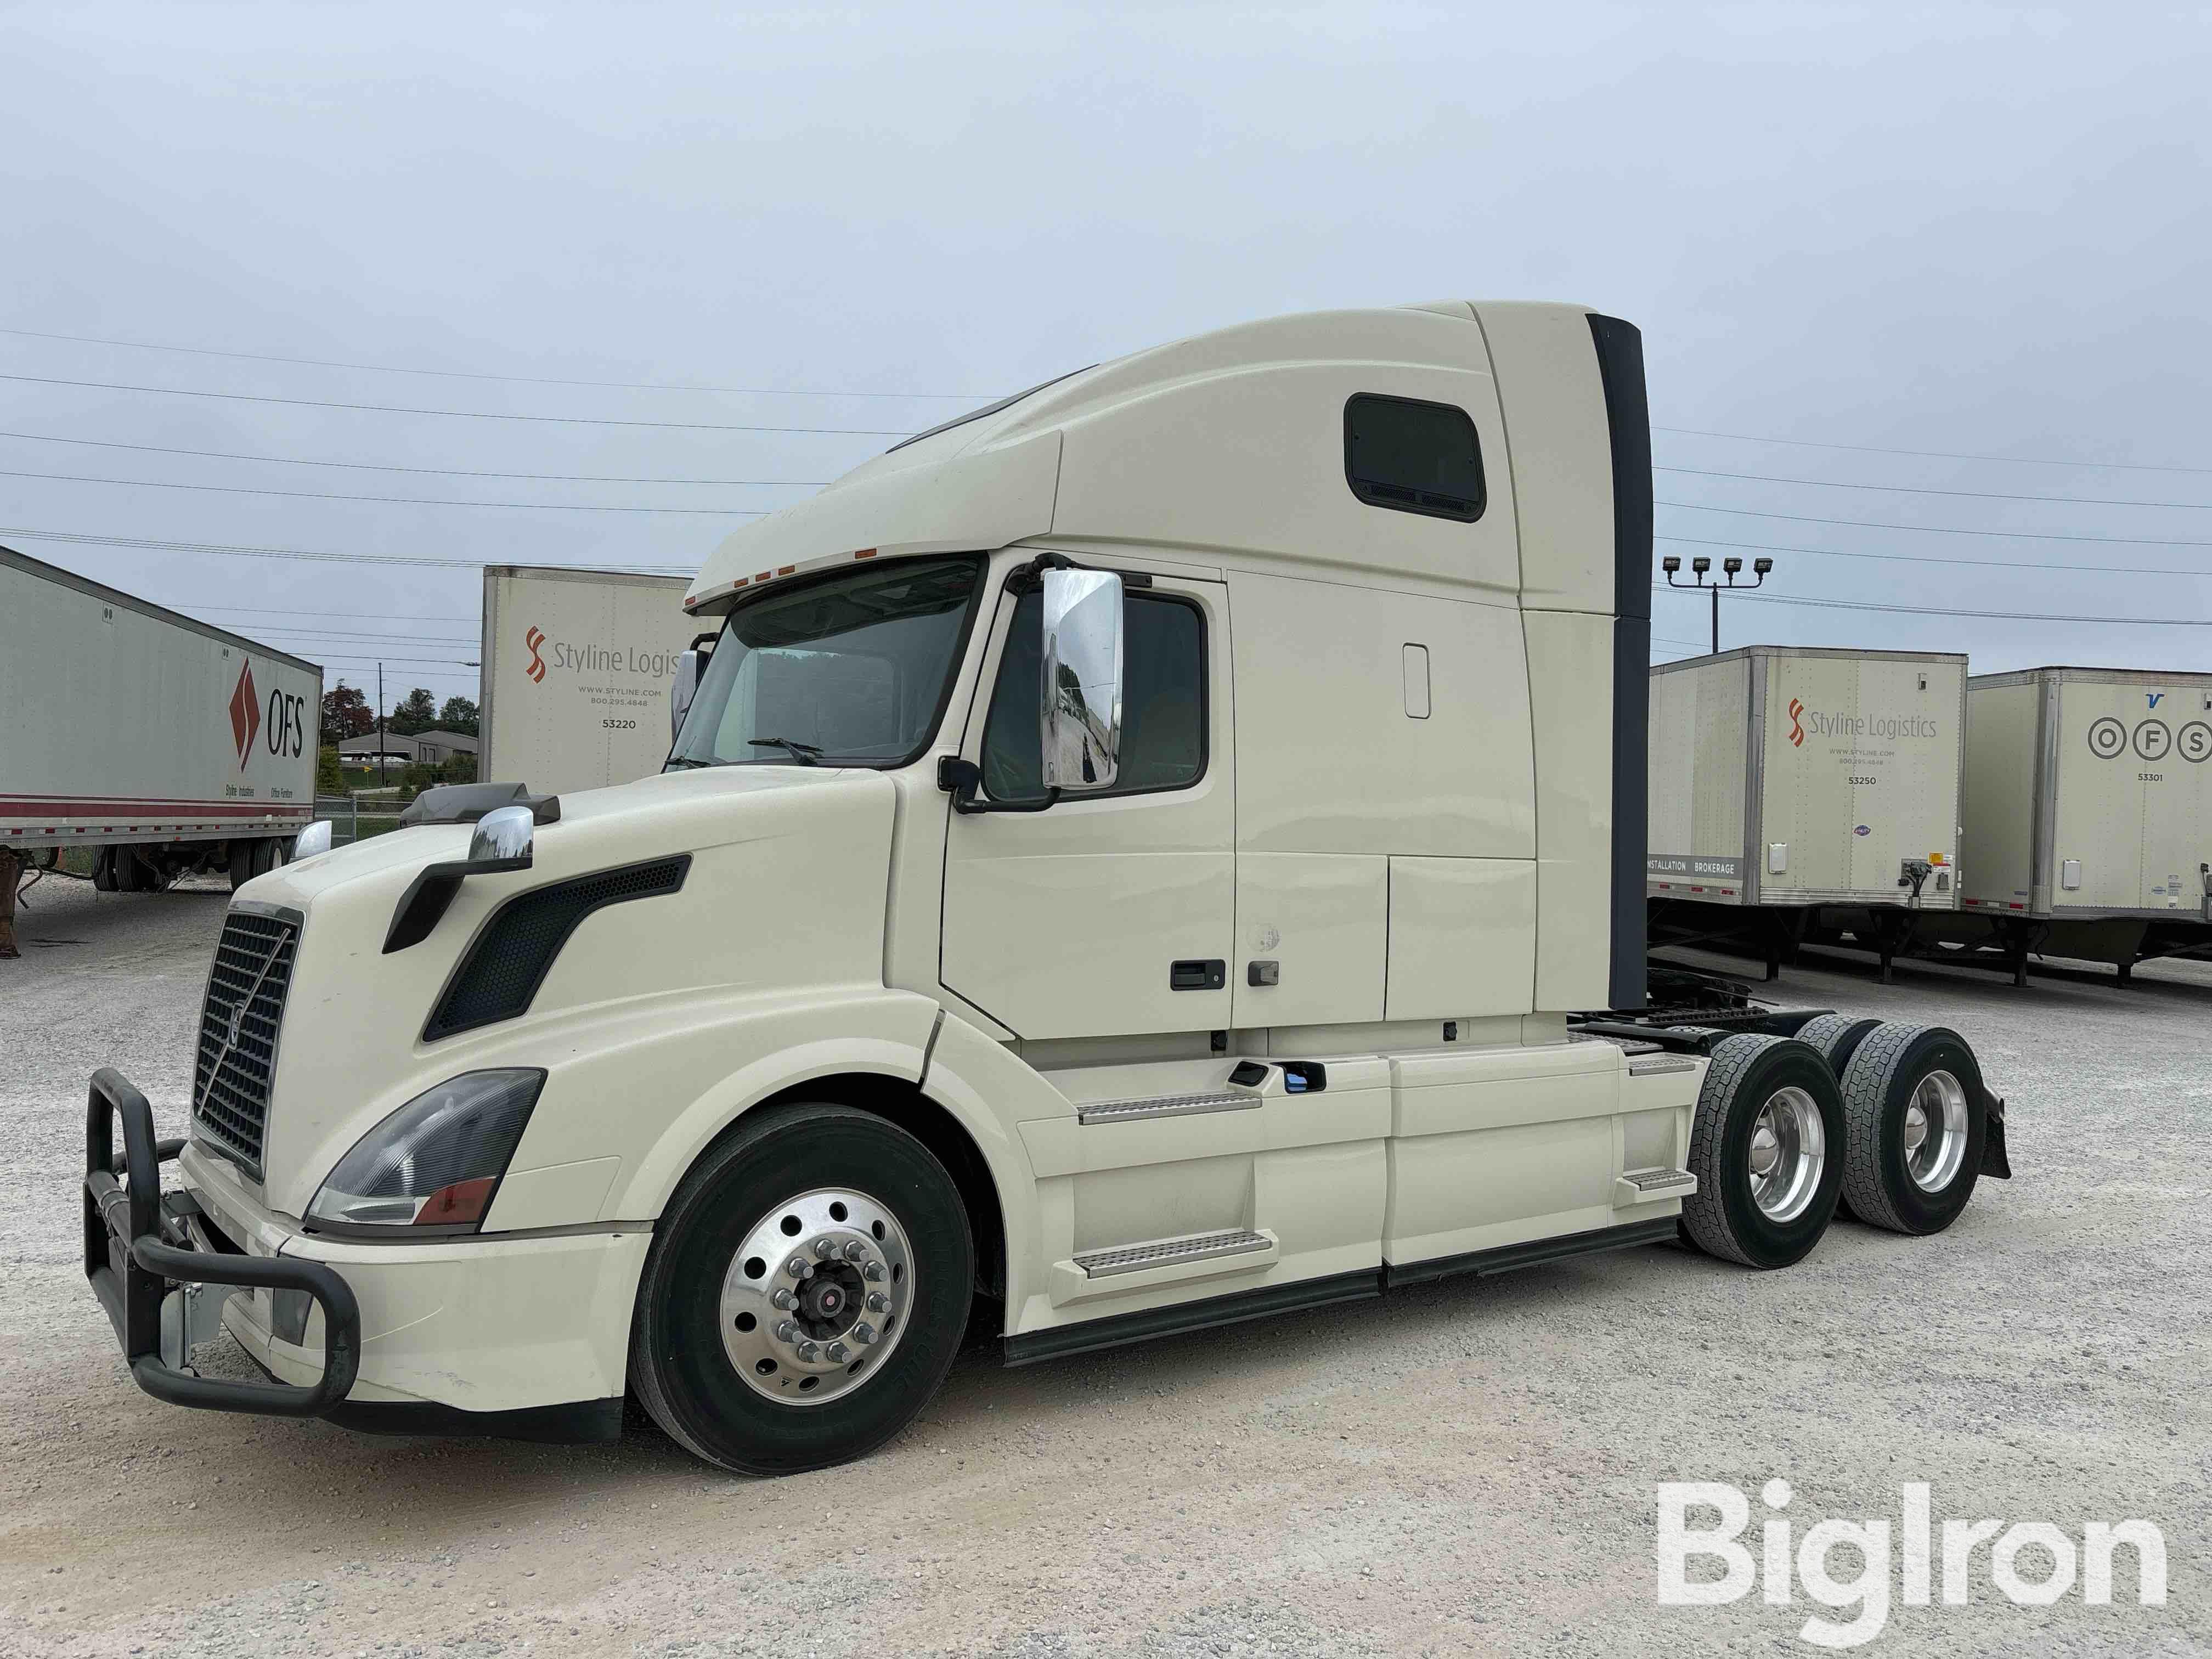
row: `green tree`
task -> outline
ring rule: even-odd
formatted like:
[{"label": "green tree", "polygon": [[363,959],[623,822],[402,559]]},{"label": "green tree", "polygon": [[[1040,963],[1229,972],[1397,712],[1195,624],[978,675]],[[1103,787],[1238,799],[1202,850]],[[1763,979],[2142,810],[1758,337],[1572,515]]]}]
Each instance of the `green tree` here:
[{"label": "green tree", "polygon": [[431,692],[426,688],[416,687],[410,690],[393,708],[386,724],[390,732],[404,735],[416,735],[436,725],[438,706]]},{"label": "green tree", "polygon": [[319,750],[315,788],[319,794],[337,794],[344,793],[345,785],[337,748],[335,744],[325,743]]},{"label": "green tree", "polygon": [[447,699],[440,709],[436,723],[440,728],[474,736],[479,733],[479,708],[476,702],[457,696]]}]

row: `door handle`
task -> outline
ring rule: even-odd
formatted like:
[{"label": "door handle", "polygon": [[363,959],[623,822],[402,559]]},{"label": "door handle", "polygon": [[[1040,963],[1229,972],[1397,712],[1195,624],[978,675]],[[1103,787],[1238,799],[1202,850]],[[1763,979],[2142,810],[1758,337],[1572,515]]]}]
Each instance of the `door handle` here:
[{"label": "door handle", "polygon": [[1175,991],[1219,990],[1226,985],[1225,959],[1189,959],[1172,962],[1170,968],[1170,990]]}]

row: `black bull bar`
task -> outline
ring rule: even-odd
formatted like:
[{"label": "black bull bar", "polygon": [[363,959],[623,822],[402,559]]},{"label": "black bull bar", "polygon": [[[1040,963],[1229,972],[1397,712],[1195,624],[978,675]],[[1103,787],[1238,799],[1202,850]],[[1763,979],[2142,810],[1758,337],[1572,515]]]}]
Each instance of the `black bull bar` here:
[{"label": "black bull bar", "polygon": [[[356,1377],[360,1346],[360,1313],[354,1292],[331,1267],[312,1261],[193,1249],[182,1215],[165,1212],[159,1167],[182,1150],[182,1140],[155,1140],[151,1109],[143,1094],[112,1067],[100,1067],[92,1077],[87,1120],[87,1170],[82,1188],[86,1276],[114,1328],[136,1382],[148,1394],[169,1403],[201,1408],[295,1417],[325,1417],[343,1402]],[[238,1382],[200,1376],[163,1354],[163,1302],[178,1286],[187,1283],[303,1291],[320,1305],[325,1316],[323,1376],[311,1386]],[[114,1158],[113,1128],[120,1120],[125,1158]]]}]

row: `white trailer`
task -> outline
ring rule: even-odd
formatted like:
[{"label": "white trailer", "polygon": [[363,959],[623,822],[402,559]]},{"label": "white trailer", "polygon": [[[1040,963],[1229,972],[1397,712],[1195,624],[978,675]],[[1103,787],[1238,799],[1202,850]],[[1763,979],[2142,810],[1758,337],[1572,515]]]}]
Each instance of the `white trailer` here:
[{"label": "white trailer", "polygon": [[1650,671],[1648,890],[1655,940],[1741,939],[1764,949],[1771,980],[1786,950],[1809,936],[1851,936],[1881,954],[1884,978],[1917,914],[1956,909],[1967,660],[1964,655],[1759,646],[1663,665]]},{"label": "white trailer", "polygon": [[[209,999],[180,1188],[164,1196],[149,1107],[112,1070],[94,1075],[82,1223],[88,1274],[141,1387],[173,1402],[404,1428],[617,1434],[629,1394],[680,1444],[726,1468],[780,1474],[864,1455],[914,1420],[981,1317],[1018,1364],[1304,1307],[1338,1310],[1410,1283],[1677,1238],[1739,1265],[1781,1268],[1813,1250],[1838,1207],[1907,1234],[1942,1231],[2002,1159],[2003,1115],[1956,1032],[1741,1006],[1645,1007],[1644,779],[1652,501],[1640,336],[1578,306],[1449,302],[1253,323],[1097,366],[921,434],[723,543],[687,592],[686,608],[721,625],[662,774],[558,799],[492,783],[428,792],[395,834],[304,859],[252,884],[233,907]],[[276,1385],[188,1375],[190,1346],[220,1319]]]},{"label": "white trailer", "polygon": [[64,848],[94,848],[94,879],[104,890],[157,889],[188,869],[228,869],[235,885],[283,862],[292,838],[311,820],[322,690],[320,666],[0,547],[0,915],[6,914],[20,863],[52,864]]},{"label": "white trailer", "polygon": [[631,781],[659,771],[670,745],[670,684],[678,658],[702,630],[683,607],[688,578],[552,568],[493,565],[483,570],[479,778],[519,780],[544,792],[575,791]]},{"label": "white trailer", "polygon": [[2135,961],[2212,950],[2212,674],[2124,669],[2053,666],[1975,677],[1970,682],[1963,892],[1966,927],[1944,930],[1952,941],[2000,951],[2021,983],[2030,952],[2115,963],[2124,979]]}]

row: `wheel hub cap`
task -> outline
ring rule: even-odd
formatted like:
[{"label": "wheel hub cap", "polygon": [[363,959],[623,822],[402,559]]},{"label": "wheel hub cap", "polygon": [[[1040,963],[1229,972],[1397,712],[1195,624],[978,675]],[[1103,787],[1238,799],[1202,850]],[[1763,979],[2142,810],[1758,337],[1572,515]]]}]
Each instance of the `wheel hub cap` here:
[{"label": "wheel hub cap", "polygon": [[1941,1070],[1932,1072],[1918,1084],[1905,1110],[1901,1137],[1905,1171],[1922,1190],[1935,1194],[1947,1189],[1957,1177],[1964,1162],[1968,1136],[1968,1113],[1965,1090],[1953,1073]]},{"label": "wheel hub cap", "polygon": [[915,1284],[910,1244],[896,1218],[881,1202],[850,1188],[823,1188],[799,1195],[776,1206],[747,1230],[725,1273],[720,1301],[720,1332],[726,1353],[735,1371],[755,1392],[793,1407],[819,1405],[866,1384],[904,1334]]},{"label": "wheel hub cap", "polygon": [[1764,1214],[1778,1222],[1793,1221],[1810,1206],[1820,1188],[1826,1163],[1826,1132],[1818,1106],[1805,1091],[1787,1086],[1769,1097],[1755,1120],[1747,1153],[1752,1198]]}]

